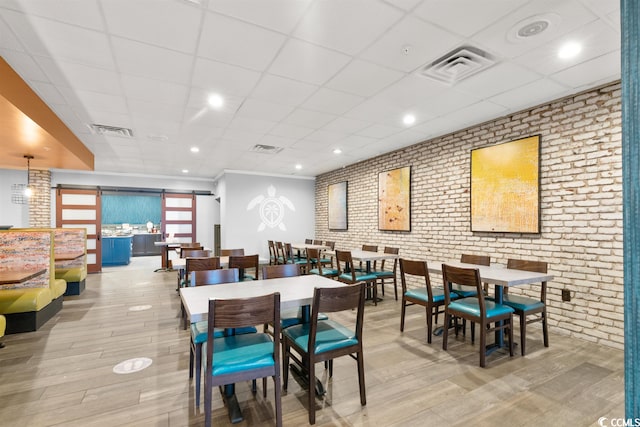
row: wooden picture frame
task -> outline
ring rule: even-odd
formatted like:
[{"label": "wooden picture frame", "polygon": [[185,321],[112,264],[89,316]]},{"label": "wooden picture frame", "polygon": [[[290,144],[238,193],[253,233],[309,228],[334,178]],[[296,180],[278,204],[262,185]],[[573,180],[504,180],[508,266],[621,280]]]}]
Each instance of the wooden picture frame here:
[{"label": "wooden picture frame", "polygon": [[334,184],[328,185],[328,228],[332,231],[342,231],[348,229],[348,205],[347,201],[348,191],[348,181],[344,181]]},{"label": "wooden picture frame", "polygon": [[471,150],[471,232],[540,233],[540,136],[537,135],[513,141],[477,149]]},{"label": "wooden picture frame", "polygon": [[378,209],[379,231],[411,231],[411,196],[410,192],[411,184],[411,167],[407,166],[379,173],[378,198]]}]

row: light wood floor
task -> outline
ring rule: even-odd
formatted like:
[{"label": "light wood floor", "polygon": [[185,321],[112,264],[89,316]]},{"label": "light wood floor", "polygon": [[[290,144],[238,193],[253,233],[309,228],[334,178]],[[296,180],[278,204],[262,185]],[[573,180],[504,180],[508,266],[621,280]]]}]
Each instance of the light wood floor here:
[{"label": "light wood floor", "polygon": [[[321,363],[316,372],[325,382],[328,392],[325,398],[317,401],[317,426],[583,426],[596,425],[599,417],[624,417],[623,352],[552,334],[549,348],[542,347],[540,331],[531,326],[527,357],[494,354],[488,357],[488,368],[479,369],[477,347],[462,337],[450,339],[449,352],[442,351],[442,337],[435,337],[432,345],[426,344],[424,310],[410,307],[404,334],[399,333],[400,305],[388,291],[386,298],[376,307],[368,303],[365,310],[365,358],[367,406],[360,407],[355,361],[345,357],[335,360],[333,379],[328,381]],[[7,347],[0,349],[0,426],[169,426],[202,425],[204,421],[203,408],[195,410],[193,385],[188,378],[189,333],[178,328],[179,298],[175,290],[175,272],[152,272],[159,264],[159,257],[134,258],[131,266],[105,268],[103,273],[88,276],[86,290],[80,297],[66,297],[63,310],[37,332],[6,336],[2,340]],[[238,398],[246,420],[239,425],[273,425],[273,384],[270,380],[267,398],[250,393],[249,383],[237,385]],[[307,425],[306,392],[298,382],[290,378],[289,391],[283,395],[284,426]],[[134,357],[149,357],[153,364],[142,372],[120,375],[111,372],[115,364]],[[218,392],[214,396],[214,425],[230,425]],[[129,311],[130,306],[152,304],[151,310]],[[337,319],[350,323],[353,314],[345,313]]]}]

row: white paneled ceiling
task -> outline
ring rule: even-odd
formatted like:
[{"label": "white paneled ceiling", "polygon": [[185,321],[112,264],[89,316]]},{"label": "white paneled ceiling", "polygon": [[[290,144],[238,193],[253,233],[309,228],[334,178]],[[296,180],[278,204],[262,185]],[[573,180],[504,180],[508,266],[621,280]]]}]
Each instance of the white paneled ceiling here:
[{"label": "white paneled ceiling", "polygon": [[[313,176],[368,158],[612,81],[620,78],[619,0],[134,0],[5,0],[0,3],[0,54],[95,155],[95,171],[180,176],[186,168],[189,176],[213,178],[225,169],[248,169],[257,172]],[[482,49],[495,64],[460,82],[448,84],[422,76],[420,70],[461,45]],[[91,123],[132,129],[133,139],[91,134]],[[582,44],[577,56],[567,59],[558,58],[559,48],[568,41]],[[541,20],[547,29],[531,37],[518,36],[518,29]],[[249,151],[256,143],[284,148],[275,155]],[[215,109],[208,104],[210,94],[221,94],[225,104]],[[413,114],[416,122],[409,127],[402,122],[404,114]]]}]

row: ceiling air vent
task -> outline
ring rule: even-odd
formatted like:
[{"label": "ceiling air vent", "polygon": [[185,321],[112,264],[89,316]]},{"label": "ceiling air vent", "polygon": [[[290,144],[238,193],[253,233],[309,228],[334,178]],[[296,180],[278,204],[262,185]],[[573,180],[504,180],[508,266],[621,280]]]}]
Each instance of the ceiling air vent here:
[{"label": "ceiling air vent", "polygon": [[271,145],[256,144],[255,146],[250,149],[250,151],[265,154],[276,154],[283,150],[283,148],[281,147],[269,146]]},{"label": "ceiling air vent", "polygon": [[92,133],[105,136],[113,136],[127,138],[133,138],[133,133],[131,129],[127,128],[118,127],[98,124],[92,124],[88,126],[92,132]]},{"label": "ceiling air vent", "polygon": [[468,46],[462,46],[450,52],[423,68],[420,72],[421,75],[449,84],[453,84],[494,65],[495,61],[488,53],[476,48]]}]

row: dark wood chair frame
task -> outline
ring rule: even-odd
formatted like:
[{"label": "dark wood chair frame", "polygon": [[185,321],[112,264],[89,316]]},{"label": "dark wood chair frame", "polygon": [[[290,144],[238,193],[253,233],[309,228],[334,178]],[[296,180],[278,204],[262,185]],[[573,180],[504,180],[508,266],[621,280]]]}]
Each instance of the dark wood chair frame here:
[{"label": "dark wood chair frame", "polygon": [[[354,267],[351,252],[349,251],[344,251],[336,250],[336,261],[338,272],[338,280],[344,283],[353,284],[364,282],[367,289],[372,290],[374,305],[377,305],[377,278],[371,273],[372,278],[369,280],[359,280],[356,274],[357,272]],[[344,274],[350,274],[352,278],[347,279],[340,277]]]},{"label": "dark wood chair frame", "polygon": [[[280,305],[280,293],[266,295],[250,298],[219,300],[209,300],[207,352],[207,363],[205,375],[205,426],[210,427],[212,422],[212,391],[214,386],[221,386],[259,378],[273,377],[274,387],[276,426],[282,427],[281,378]],[[221,375],[212,376],[215,359],[214,328],[224,328],[229,329],[268,323],[273,323],[275,330],[272,337],[274,347],[273,351],[274,361],[273,366]],[[266,398],[266,386],[263,391]]]},{"label": "dark wood chair frame", "polygon": [[240,281],[243,281],[247,275],[247,270],[253,270],[255,275],[255,280],[259,280],[259,254],[254,254],[256,255],[229,256],[229,268],[238,268],[240,272]]},{"label": "dark wood chair frame", "polygon": [[243,256],[245,255],[244,250],[245,249],[221,249],[220,252],[220,256]]},{"label": "dark wood chair frame", "polygon": [[[433,327],[433,319],[439,312],[444,314],[444,301],[434,302],[433,291],[430,281],[428,267],[426,261],[418,261],[403,259],[399,260],[402,291],[402,297],[401,318],[400,331],[404,332],[405,317],[406,307],[414,305],[419,305],[425,307],[426,312],[427,332],[427,342],[432,343]],[[428,301],[426,301],[406,295],[408,287],[407,284],[407,276],[413,276],[423,282],[426,289]]]},{"label": "dark wood chair frame", "polygon": [[[521,349],[521,355],[525,356],[526,332],[526,325],[535,322],[542,322],[543,342],[545,347],[549,347],[548,329],[547,320],[546,304],[547,282],[541,282],[540,299],[543,305],[541,308],[536,308],[523,311],[514,307],[515,313],[519,317]],[[515,269],[541,273],[548,273],[548,266],[546,262],[525,260],[508,259],[507,264],[507,269]],[[526,320],[526,317],[535,314],[540,314],[540,317],[536,317],[532,319]],[[508,287],[504,287],[504,292],[505,296],[508,292]]]},{"label": "dark wood chair frame", "polygon": [[[486,367],[486,338],[489,331],[508,330],[508,335],[510,357],[513,356],[513,315],[511,312],[501,315],[487,317],[486,312],[486,305],[480,277],[479,270],[471,268],[461,268],[443,264],[442,269],[445,299],[444,310],[443,350],[447,350],[448,340],[448,326],[453,322],[457,334],[457,318],[461,318],[480,325],[480,367]],[[477,296],[480,315],[476,316],[463,311],[452,310],[449,306],[452,300],[451,295],[451,289],[452,283],[475,288],[477,292]]]},{"label": "dark wood chair frame", "polygon": [[[298,365],[302,366],[309,379],[309,384],[315,384],[315,364],[321,362],[329,362],[329,377],[332,377],[333,358],[349,355],[357,362],[361,406],[366,406],[366,394],[364,368],[362,337],[365,291],[363,282],[357,285],[332,288],[315,288],[314,294],[309,335],[308,349],[315,349],[316,343],[316,335],[318,328],[318,313],[330,313],[356,309],[355,335],[357,340],[357,344],[320,353],[312,351],[305,352],[302,347],[287,338],[286,333],[283,337],[283,389],[287,391],[288,381],[288,373],[289,359],[293,359]],[[308,386],[308,401],[309,423],[315,425],[315,415],[316,409],[315,404],[316,390],[314,386]],[[292,349],[297,355],[293,354]]]},{"label": "dark wood chair frame", "polygon": [[[384,297],[385,293],[384,287],[385,283],[385,280],[392,279],[393,281],[395,301],[399,300],[398,299],[397,272],[398,262],[398,258],[393,260],[393,269],[392,267],[393,277],[379,277],[378,279],[381,286],[382,294]],[[384,247],[384,253],[398,255],[399,253],[399,248],[389,247]],[[385,261],[384,258],[381,262],[379,270],[375,270],[375,272],[380,272],[385,270]]]}]

